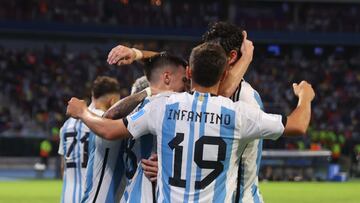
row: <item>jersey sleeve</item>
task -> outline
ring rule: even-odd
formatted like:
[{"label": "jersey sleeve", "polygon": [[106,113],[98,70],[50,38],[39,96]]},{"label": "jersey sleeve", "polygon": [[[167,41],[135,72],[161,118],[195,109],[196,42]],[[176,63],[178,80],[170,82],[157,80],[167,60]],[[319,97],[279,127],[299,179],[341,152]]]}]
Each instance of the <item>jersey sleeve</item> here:
[{"label": "jersey sleeve", "polygon": [[263,138],[266,139],[271,139],[275,140],[279,138],[283,133],[285,128],[286,120],[283,116],[275,114],[269,114],[264,112],[259,108],[257,108],[243,102],[238,102],[237,111],[240,115],[238,117],[239,121],[238,122],[240,129],[240,136],[244,138],[255,139]]},{"label": "jersey sleeve", "polygon": [[124,119],[124,122],[127,127],[128,130],[134,139],[136,139],[142,136],[142,135],[151,134],[155,134],[156,126],[161,116],[160,114],[161,110],[164,105],[160,100],[163,100],[161,99],[154,99],[156,100],[151,100],[143,107],[136,112],[128,116]]},{"label": "jersey sleeve", "polygon": [[64,150],[63,143],[64,145],[63,136],[63,130],[61,127],[59,135],[59,143],[58,154],[60,155],[64,155]]}]

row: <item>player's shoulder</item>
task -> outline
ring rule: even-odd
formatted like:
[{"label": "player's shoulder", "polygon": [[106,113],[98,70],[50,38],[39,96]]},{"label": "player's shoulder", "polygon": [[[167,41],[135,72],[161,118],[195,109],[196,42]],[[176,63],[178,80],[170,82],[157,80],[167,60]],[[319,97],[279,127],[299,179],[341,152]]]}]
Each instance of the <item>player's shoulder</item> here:
[{"label": "player's shoulder", "polygon": [[160,103],[164,102],[164,101],[168,100],[175,95],[176,95],[180,94],[176,92],[166,91],[167,92],[162,92],[156,95],[149,97],[145,98],[145,102]]},{"label": "player's shoulder", "polygon": [[248,82],[244,81],[242,83],[240,95],[239,100],[244,102],[253,106],[260,107],[262,107],[262,104],[261,99],[259,94]]},{"label": "player's shoulder", "polygon": [[89,111],[90,111],[98,116],[102,116],[104,113],[105,112],[99,109],[93,108],[90,109],[89,107]]},{"label": "player's shoulder", "polygon": [[71,117],[67,119],[64,123],[61,128],[62,131],[66,130],[70,128],[75,128],[73,127],[77,124],[76,123],[78,120]]}]

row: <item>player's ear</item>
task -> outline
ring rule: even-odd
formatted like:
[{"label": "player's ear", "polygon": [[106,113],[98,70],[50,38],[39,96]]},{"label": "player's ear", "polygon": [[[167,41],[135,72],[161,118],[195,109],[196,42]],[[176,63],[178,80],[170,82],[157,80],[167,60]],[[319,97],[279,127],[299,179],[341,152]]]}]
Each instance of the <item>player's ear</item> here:
[{"label": "player's ear", "polygon": [[171,80],[171,74],[167,71],[166,70],[163,74],[163,79],[165,84],[168,85],[170,84]]},{"label": "player's ear", "polygon": [[230,65],[234,64],[237,60],[238,56],[238,52],[235,50],[231,50],[228,57],[228,64]]},{"label": "player's ear", "polygon": [[186,68],[186,76],[188,80],[189,78],[189,81],[192,77],[192,71],[190,67],[188,65]]}]

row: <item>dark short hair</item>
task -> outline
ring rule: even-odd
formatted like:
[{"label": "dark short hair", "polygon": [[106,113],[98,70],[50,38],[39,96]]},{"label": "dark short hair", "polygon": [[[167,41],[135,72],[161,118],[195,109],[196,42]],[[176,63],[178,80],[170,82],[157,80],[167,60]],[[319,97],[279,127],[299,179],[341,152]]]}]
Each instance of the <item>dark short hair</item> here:
[{"label": "dark short hair", "polygon": [[220,43],[220,44],[223,48],[225,50],[226,54],[229,54],[231,50],[235,50],[238,52],[239,58],[241,55],[240,48],[243,41],[243,37],[242,33],[243,29],[235,25],[228,22],[224,22],[220,21],[221,22],[216,22],[209,24],[208,32],[207,30],[202,37],[202,41],[205,42],[210,42],[212,41]]},{"label": "dark short hair", "polygon": [[222,47],[218,44],[212,43],[203,43],[192,49],[190,57],[190,66],[192,70],[192,78],[194,82],[202,86],[206,87],[210,87],[216,84],[220,79],[227,65],[227,57],[225,52]]},{"label": "dark short hair", "polygon": [[145,65],[144,69],[146,77],[150,82],[154,80],[154,76],[153,74],[155,70],[158,70],[166,66],[171,66],[169,67],[178,68],[179,66],[183,66],[181,67],[186,68],[187,64],[187,61],[181,58],[174,55],[172,55],[166,52],[161,52],[161,53],[150,58],[146,60],[145,61]]},{"label": "dark short hair", "polygon": [[118,82],[117,79],[111,77],[105,76],[98,76],[95,80],[92,85],[92,94],[95,99],[96,99],[107,94],[118,93],[120,92],[120,87]]}]

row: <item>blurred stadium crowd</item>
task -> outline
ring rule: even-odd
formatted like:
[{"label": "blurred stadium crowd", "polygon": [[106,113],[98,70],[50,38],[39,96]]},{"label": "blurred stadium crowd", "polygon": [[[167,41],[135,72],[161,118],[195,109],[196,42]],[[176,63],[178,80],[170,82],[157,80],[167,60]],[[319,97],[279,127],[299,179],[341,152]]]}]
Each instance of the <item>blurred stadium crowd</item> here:
[{"label": "blurred stadium crowd", "polygon": [[[246,78],[259,92],[264,102],[265,109],[269,112],[284,113],[295,105],[290,83],[305,79],[311,82],[315,88],[317,96],[313,106],[314,110],[311,125],[312,127],[306,138],[294,139],[287,139],[282,142],[270,143],[266,147],[275,148],[302,149],[313,147],[325,147],[335,151],[341,150],[341,146],[345,146],[347,140],[351,143],[353,137],[359,137],[360,127],[359,123],[360,113],[359,95],[360,89],[360,55],[358,51],[350,52],[343,48],[329,48],[329,52],[321,56],[313,54],[313,56],[306,55],[306,48],[281,47],[287,49],[280,53],[268,51],[270,46],[262,46],[256,50],[255,57]],[[64,114],[67,100],[72,96],[89,97],[89,86],[96,75],[108,75],[117,77],[121,84],[122,90],[122,96],[126,96],[133,81],[142,74],[141,63],[136,63],[130,66],[118,67],[111,67],[106,64],[106,54],[96,49],[85,52],[75,52],[69,51],[64,48],[59,50],[48,47],[44,47],[41,51],[0,49],[0,69],[3,74],[0,75],[0,87],[4,96],[9,98],[13,106],[20,107],[21,111],[12,115],[7,107],[1,109],[1,115],[0,128],[2,136],[45,136],[51,134],[57,134],[58,130],[65,118]],[[189,43],[181,49],[177,49],[178,54],[181,50],[184,57],[193,44]],[[156,50],[167,49],[171,51],[171,47],[162,47],[158,46]],[[153,47],[155,42],[151,42]]]},{"label": "blurred stadium crowd", "polygon": [[[225,1],[177,0],[172,1],[156,0],[93,0],[89,1],[79,0],[71,1],[51,0],[13,0],[13,1],[0,1],[0,19],[7,20],[41,22],[76,23],[89,24],[94,23],[99,24],[129,26],[134,27],[163,27],[170,28],[174,27],[189,28],[206,27],[210,21],[223,20],[229,16],[231,20],[245,27],[249,30],[268,30],[307,31],[360,32],[360,5],[356,4],[313,3],[289,2],[263,2],[259,4],[255,1],[232,1],[232,8],[228,11],[226,8],[230,6]],[[138,16],[151,16],[151,18],[143,17]]]}]

